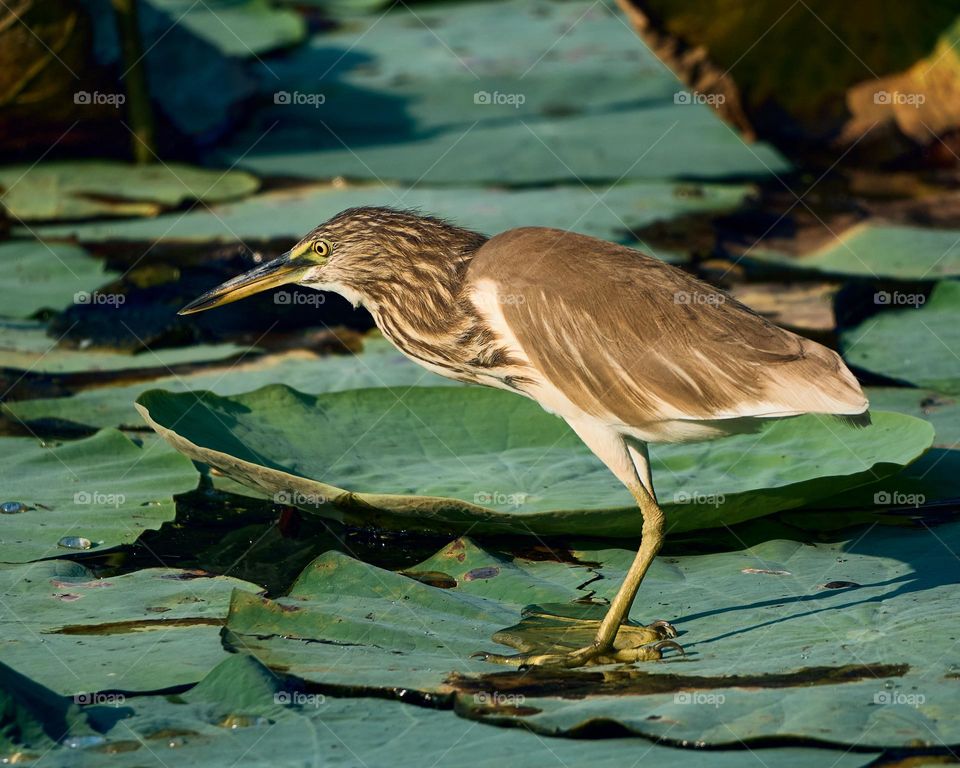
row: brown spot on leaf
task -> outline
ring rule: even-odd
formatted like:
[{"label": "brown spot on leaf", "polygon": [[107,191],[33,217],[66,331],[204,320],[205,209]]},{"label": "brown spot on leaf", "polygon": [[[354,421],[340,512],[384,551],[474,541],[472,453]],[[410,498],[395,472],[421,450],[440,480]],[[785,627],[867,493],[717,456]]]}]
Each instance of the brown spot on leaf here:
[{"label": "brown spot on leaf", "polygon": [[500,568],[497,566],[488,566],[484,567],[476,568],[466,573],[463,577],[465,581],[484,580],[496,577],[500,572]]}]

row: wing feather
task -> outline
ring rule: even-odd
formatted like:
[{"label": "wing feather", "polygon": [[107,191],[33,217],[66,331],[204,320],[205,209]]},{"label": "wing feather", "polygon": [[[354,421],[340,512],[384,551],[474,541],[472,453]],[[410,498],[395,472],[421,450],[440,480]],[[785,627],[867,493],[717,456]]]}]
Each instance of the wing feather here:
[{"label": "wing feather", "polygon": [[577,234],[542,228],[521,228],[495,236],[478,251],[467,274],[473,284],[493,282],[504,322],[538,373],[584,411],[634,426],[672,420],[708,421],[752,417],[784,416],[808,413],[861,414],[868,406],[859,384],[834,351],[778,327],[721,292],[682,271],[631,249]]}]

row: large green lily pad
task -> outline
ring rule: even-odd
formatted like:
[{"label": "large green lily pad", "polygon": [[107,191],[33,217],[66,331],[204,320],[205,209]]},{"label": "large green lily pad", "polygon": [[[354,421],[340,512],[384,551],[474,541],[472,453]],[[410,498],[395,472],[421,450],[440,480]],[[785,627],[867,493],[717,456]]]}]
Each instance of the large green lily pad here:
[{"label": "large green lily pad", "polygon": [[617,10],[580,0],[554,3],[512,0],[502,3],[464,3],[422,11],[405,6],[320,34],[272,67],[276,74],[260,77],[264,105],[215,158],[268,175],[458,184],[469,183],[519,184],[651,178],[713,178],[763,177],[789,167],[776,151],[761,142],[748,146],[703,103],[698,103],[632,31]]},{"label": "large green lily pad", "polygon": [[[517,761],[517,755],[534,765],[551,766],[594,765],[600,768],[616,768],[636,761],[638,754],[682,768],[734,768],[742,765],[743,752],[709,753],[691,749],[679,750],[626,738],[607,740],[601,746],[591,740],[547,740],[518,728],[498,728],[458,718],[453,713],[379,699],[337,698],[303,690],[296,681],[277,676],[248,656],[235,656],[224,661],[191,690],[177,697],[142,696],[121,701],[104,696],[103,703],[86,706],[74,720],[64,746],[47,756],[66,768],[108,765],[115,768],[139,767],[153,762],[209,768],[267,764],[281,768],[301,768],[309,758],[322,755],[324,766],[396,766],[406,768],[440,765],[465,765],[492,768]],[[756,753],[771,764],[813,768],[827,762],[837,768],[864,766],[876,756],[833,750],[775,748]],[[69,708],[70,701],[58,701],[47,691],[43,692],[48,711]],[[0,668],[0,680],[9,681],[13,671]],[[96,735],[91,726],[99,728],[104,735]]]},{"label": "large green lily pad", "polygon": [[819,248],[799,256],[761,248],[750,250],[746,259],[791,269],[811,270],[832,275],[910,280],[936,280],[960,275],[960,231],[868,222],[853,226]]},{"label": "large green lily pad", "polygon": [[928,420],[934,425],[936,432],[934,447],[953,449],[960,447],[960,405],[954,397],[933,391],[906,387],[869,387],[865,390],[872,408],[880,410],[893,411],[907,414]]},{"label": "large green lily pad", "polygon": [[682,185],[658,181],[637,181],[606,189],[580,186],[515,190],[454,187],[440,189],[378,184],[340,188],[315,185],[258,195],[242,201],[212,206],[212,211],[198,210],[146,219],[59,224],[35,228],[46,238],[72,238],[91,243],[114,239],[174,243],[234,242],[238,238],[251,242],[276,239],[298,240],[310,227],[351,206],[378,205],[415,208],[449,218],[459,224],[492,234],[517,226],[536,225],[572,229],[601,238],[631,243],[627,230],[685,214],[731,210],[739,204],[751,188],[744,185]]},{"label": "large green lily pad", "polygon": [[198,474],[190,461],[159,443],[140,448],[117,430],[104,430],[88,438],[52,446],[32,438],[10,437],[0,438],[0,460],[5,470],[0,490],[7,505],[0,509],[0,562],[22,563],[79,551],[102,550],[135,541],[144,530],[155,529],[174,517],[175,507],[172,495],[196,488]]},{"label": "large green lily pad", "polygon": [[117,273],[105,270],[103,264],[78,246],[61,243],[46,244],[40,241],[15,240],[0,244],[0,289],[4,297],[0,312],[5,317],[28,318],[43,310],[59,310],[78,298],[82,300],[97,288],[115,277]]},{"label": "large green lily pad", "polygon": [[33,373],[49,373],[112,372],[155,369],[165,373],[172,367],[184,364],[230,360],[258,352],[252,348],[231,344],[202,345],[141,351],[135,355],[99,349],[82,350],[59,346],[56,338],[49,336],[45,324],[32,321],[0,321],[0,367]]},{"label": "large green lily pad", "polygon": [[[960,394],[960,282],[946,281],[937,284],[925,303],[901,309],[894,309],[867,319],[860,325],[842,334],[841,341],[845,357],[853,365],[890,378],[952,395]],[[916,296],[916,294],[900,294],[904,296]]]},{"label": "large green lily pad", "polygon": [[[527,399],[497,390],[470,387],[414,388],[404,393],[381,388],[308,396],[284,386],[272,386],[244,395],[222,397],[208,393],[146,392],[136,403],[145,420],[177,449],[254,488],[289,497],[301,508],[332,518],[387,527],[538,534],[638,535],[641,521],[631,496],[564,423]],[[933,428],[926,422],[899,414],[875,413],[873,425],[861,430],[815,414],[766,424],[760,432],[707,443],[657,447],[653,455],[654,478],[672,530],[681,531],[733,523],[801,505],[878,478],[917,458],[932,444]]]},{"label": "large green lily pad", "polygon": [[623,669],[607,667],[567,673],[504,670],[467,657],[476,649],[505,651],[490,639],[493,633],[518,621],[523,604],[535,602],[558,614],[603,613],[602,605],[584,606],[584,600],[610,599],[633,558],[632,550],[572,548],[570,564],[505,558],[466,541],[456,542],[404,576],[329,552],[307,568],[286,598],[272,600],[236,593],[228,616],[225,642],[271,666],[336,689],[457,693],[459,711],[477,719],[519,725],[546,735],[572,735],[611,721],[634,733],[675,743],[721,746],[796,741],[878,747],[956,744],[960,738],[960,725],[953,708],[958,661],[955,566],[960,524],[910,530],[870,527],[845,542],[812,545],[776,539],[739,552],[658,558],[648,573],[631,617],[638,622],[664,617],[674,622],[687,653]]},{"label": "large green lily pad", "polygon": [[74,695],[105,690],[148,691],[195,683],[225,657],[218,635],[233,591],[257,592],[257,586],[238,579],[201,572],[159,567],[101,579],[83,565],[59,559],[22,565],[0,567],[0,625],[4,626],[0,649],[0,661],[61,694]]},{"label": "large green lily pad", "polygon": [[37,164],[33,166],[0,166],[0,206],[17,219],[28,221],[67,219],[97,216],[151,216],[187,201],[219,202],[241,198],[254,192],[260,184],[255,177],[241,171],[223,171],[197,168],[174,163],[170,164],[134,165],[109,161],[62,161]]},{"label": "large green lily pad", "polygon": [[300,42],[306,34],[306,25],[304,19],[294,11],[274,8],[265,0],[206,0],[202,3],[195,3],[190,0],[147,0],[154,6],[169,16],[169,20],[194,34],[214,46],[226,56],[251,57]]},{"label": "large green lily pad", "polygon": [[[935,427],[934,447],[914,462],[900,471],[865,486],[824,499],[811,505],[825,511],[816,515],[801,511],[791,515],[792,523],[813,530],[840,528],[851,523],[850,515],[867,517],[878,511],[888,510],[915,511],[918,506],[951,502],[960,498],[957,480],[960,467],[960,410],[952,397],[931,391],[912,388],[868,387],[866,393],[873,408],[907,414],[928,420]],[[845,510],[844,514],[835,514],[838,509]]]},{"label": "large green lily pad", "polygon": [[0,405],[0,411],[22,421],[50,418],[96,427],[143,427],[143,421],[135,409],[134,401],[147,390],[157,388],[175,392],[207,390],[223,395],[233,395],[274,383],[283,383],[305,393],[312,394],[375,386],[398,388],[400,394],[409,386],[445,386],[459,383],[430,372],[410,361],[381,336],[366,339],[362,354],[321,356],[302,351],[265,356],[227,368],[215,368],[129,384],[88,389],[68,397],[16,401]]}]

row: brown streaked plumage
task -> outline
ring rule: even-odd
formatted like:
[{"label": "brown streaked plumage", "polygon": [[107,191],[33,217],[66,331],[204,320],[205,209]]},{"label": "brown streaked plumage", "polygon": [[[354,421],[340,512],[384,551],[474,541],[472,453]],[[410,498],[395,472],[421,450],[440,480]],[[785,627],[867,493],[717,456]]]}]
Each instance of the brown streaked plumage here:
[{"label": "brown streaked plumage", "polygon": [[370,311],[380,329],[402,352],[425,367],[452,378],[502,388],[525,395],[565,419],[590,448],[634,494],[643,517],[642,540],[634,563],[590,645],[572,652],[533,652],[510,656],[483,654],[491,662],[569,666],[657,658],[675,635],[670,625],[660,621],[638,631],[644,642],[627,647],[616,642],[638,588],[663,540],[664,520],[654,492],[646,443],[703,439],[748,429],[762,420],[811,413],[832,414],[868,423],[867,402],[858,383],[835,352],[776,326],[718,290],[678,269],[629,248],[574,233],[535,227],[515,229],[490,238],[431,217],[385,208],[359,208],[345,211],[315,229],[287,254],[211,291],[184,308],[183,313],[201,311],[280,284],[293,282],[339,293]]}]

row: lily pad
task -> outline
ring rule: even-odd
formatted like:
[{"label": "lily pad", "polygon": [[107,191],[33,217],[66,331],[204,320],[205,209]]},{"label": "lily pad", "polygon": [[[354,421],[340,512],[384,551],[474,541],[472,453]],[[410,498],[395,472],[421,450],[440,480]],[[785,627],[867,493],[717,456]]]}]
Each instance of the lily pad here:
[{"label": "lily pad", "polygon": [[32,760],[47,754],[66,736],[86,739],[97,734],[86,722],[77,704],[45,688],[29,678],[0,663],[0,753],[8,763],[24,762],[24,752],[33,752]]},{"label": "lily pad", "polygon": [[300,42],[306,35],[306,25],[304,19],[294,11],[272,7],[266,0],[209,0],[199,4],[186,0],[147,0],[150,4],[166,14],[171,22],[189,31],[214,46],[226,56],[251,57]]},{"label": "lily pad", "polygon": [[[521,754],[534,765],[590,765],[612,768],[635,762],[638,753],[683,768],[733,768],[742,765],[743,752],[707,753],[696,750],[678,750],[625,738],[604,741],[602,752],[592,740],[547,740],[521,729],[503,729],[462,719],[450,712],[379,699],[337,698],[304,690],[297,681],[278,676],[248,656],[233,656],[220,664],[192,689],[178,697],[140,696],[119,701],[103,695],[103,703],[86,706],[76,719],[92,733],[91,724],[104,734],[94,739],[72,736],[66,743],[78,745],[73,749],[60,748],[48,756],[66,768],[108,765],[125,768],[168,759],[183,767],[229,768],[239,761],[253,765],[267,764],[281,768],[302,768],[305,759],[322,754],[324,766],[396,766],[400,768],[467,764],[484,768],[511,763]],[[826,760],[838,768],[864,766],[876,756],[814,749],[780,748],[757,751],[756,756],[775,764],[814,768]],[[0,669],[0,679],[9,680],[9,671]],[[71,729],[83,734],[80,724]],[[379,727],[371,733],[371,721]]]},{"label": "lily pad", "polygon": [[[631,549],[574,549],[570,575],[560,574],[557,564],[505,558],[462,540],[416,569],[441,571],[454,586],[443,589],[330,552],[310,565],[285,599],[270,600],[236,593],[228,618],[225,642],[271,666],[322,684],[352,690],[400,690],[458,694],[458,711],[483,721],[518,725],[545,735],[577,735],[603,723],[615,723],[629,732],[674,743],[729,747],[767,743],[814,742],[870,748],[952,744],[960,740],[960,726],[954,715],[957,652],[955,550],[960,544],[960,523],[908,531],[872,526],[846,542],[812,545],[778,539],[738,552],[657,559],[647,576],[631,616],[638,622],[667,617],[676,625],[687,654],[630,668],[556,672],[481,670],[468,653],[476,649],[499,650],[490,635],[518,618],[524,601],[552,601],[553,610],[583,613],[585,599],[611,598],[633,558]],[[734,671],[745,653],[750,657],[750,673]]]},{"label": "lily pad", "polygon": [[761,248],[750,251],[746,259],[789,269],[810,270],[831,275],[908,280],[937,280],[960,275],[960,230],[942,229],[866,222],[851,227],[819,248],[799,256]]},{"label": "lily pad", "polygon": [[0,321],[0,368],[19,370],[34,373],[52,373],[108,372],[159,369],[165,372],[171,367],[185,364],[227,360],[255,353],[251,348],[232,344],[204,345],[143,351],[136,354],[127,354],[97,349],[80,350],[58,346],[58,340],[49,336],[45,324],[29,321]]},{"label": "lily pad", "polygon": [[109,161],[63,161],[37,164],[33,166],[0,166],[0,205],[11,215],[19,220],[36,221],[104,216],[152,216],[188,201],[219,202],[238,199],[253,193],[259,187],[259,181],[246,172],[203,169],[177,164],[134,165]]},{"label": "lily pad", "polygon": [[[841,334],[841,342],[845,358],[853,365],[889,378],[952,395],[960,395],[960,282],[946,281],[937,284],[927,300],[907,308],[891,310],[869,318],[860,325]],[[902,294],[916,299],[918,294]]]},{"label": "lily pad", "polygon": [[15,240],[0,244],[0,289],[5,297],[0,312],[5,317],[28,318],[43,310],[59,310],[76,299],[79,293],[81,299],[91,294],[95,289],[116,277],[117,273],[105,270],[103,264],[78,246],[61,243],[46,244],[40,241]]},{"label": "lily pad", "polygon": [[932,423],[936,431],[934,447],[953,449],[960,447],[960,405],[955,398],[934,391],[903,387],[868,387],[866,393],[872,406],[880,410],[894,411],[925,419]]},{"label": "lily pad", "polygon": [[167,376],[137,383],[88,389],[68,397],[16,401],[0,405],[0,410],[21,421],[52,418],[95,427],[127,427],[142,428],[143,422],[133,403],[146,390],[158,388],[173,392],[208,390],[224,395],[232,395],[274,383],[284,383],[305,393],[314,394],[373,386],[399,388],[399,393],[412,386],[445,386],[459,383],[430,372],[410,361],[386,340],[381,337],[366,339],[361,355],[332,355],[323,357],[304,351],[265,356],[227,368],[216,368],[175,376]]},{"label": "lily pad", "polygon": [[266,175],[458,184],[467,183],[519,184],[662,178],[760,178],[789,167],[768,144],[747,145],[704,104],[694,98],[636,37],[617,11],[581,0],[561,3],[512,0],[500,4],[466,3],[420,11],[403,6],[314,37],[261,78],[264,106],[251,117],[250,126],[213,155],[220,164],[238,164]]},{"label": "lily pad", "polygon": [[171,495],[196,487],[198,476],[193,464],[183,456],[157,445],[142,449],[116,430],[104,430],[91,437],[59,445],[46,445],[35,439],[14,437],[0,438],[0,460],[4,467],[2,521],[0,532],[0,562],[19,563],[60,556],[68,552],[100,551],[135,541],[144,530],[155,529],[175,516],[175,505]]},{"label": "lily pad", "polygon": [[575,187],[543,189],[506,190],[460,187],[438,189],[377,184],[342,188],[315,185],[258,195],[239,202],[211,206],[211,211],[199,210],[147,219],[59,224],[34,228],[45,238],[75,238],[84,243],[96,243],[114,239],[171,243],[235,242],[239,238],[247,242],[275,240],[299,240],[307,228],[349,207],[373,204],[414,208],[440,215],[477,230],[493,234],[517,226],[536,225],[572,229],[601,238],[624,242],[634,241],[625,230],[690,213],[723,212],[737,207],[751,189],[744,185],[685,185],[656,181],[640,181],[618,185],[612,189]]},{"label": "lily pad", "polygon": [[[537,534],[585,533],[600,536],[633,536],[640,533],[640,517],[631,496],[565,424],[525,398],[492,389],[468,387],[413,388],[404,393],[372,389],[308,396],[281,385],[224,398],[210,393],[145,392],[136,407],[151,426],[180,451],[255,489],[288,494],[300,508],[331,518],[392,528]],[[652,462],[659,493],[673,532],[725,525],[795,507],[886,475],[920,456],[932,444],[933,428],[926,422],[899,414],[875,413],[873,425],[861,430],[815,414],[767,424],[759,432],[707,443],[656,447]]]},{"label": "lily pad", "polygon": [[0,624],[4,629],[0,647],[0,660],[62,695],[90,694],[102,690],[149,691],[194,683],[226,657],[218,637],[233,591],[257,592],[260,588],[243,580],[197,571],[158,567],[102,579],[81,564],[62,560],[51,560],[23,565],[0,567]]}]

